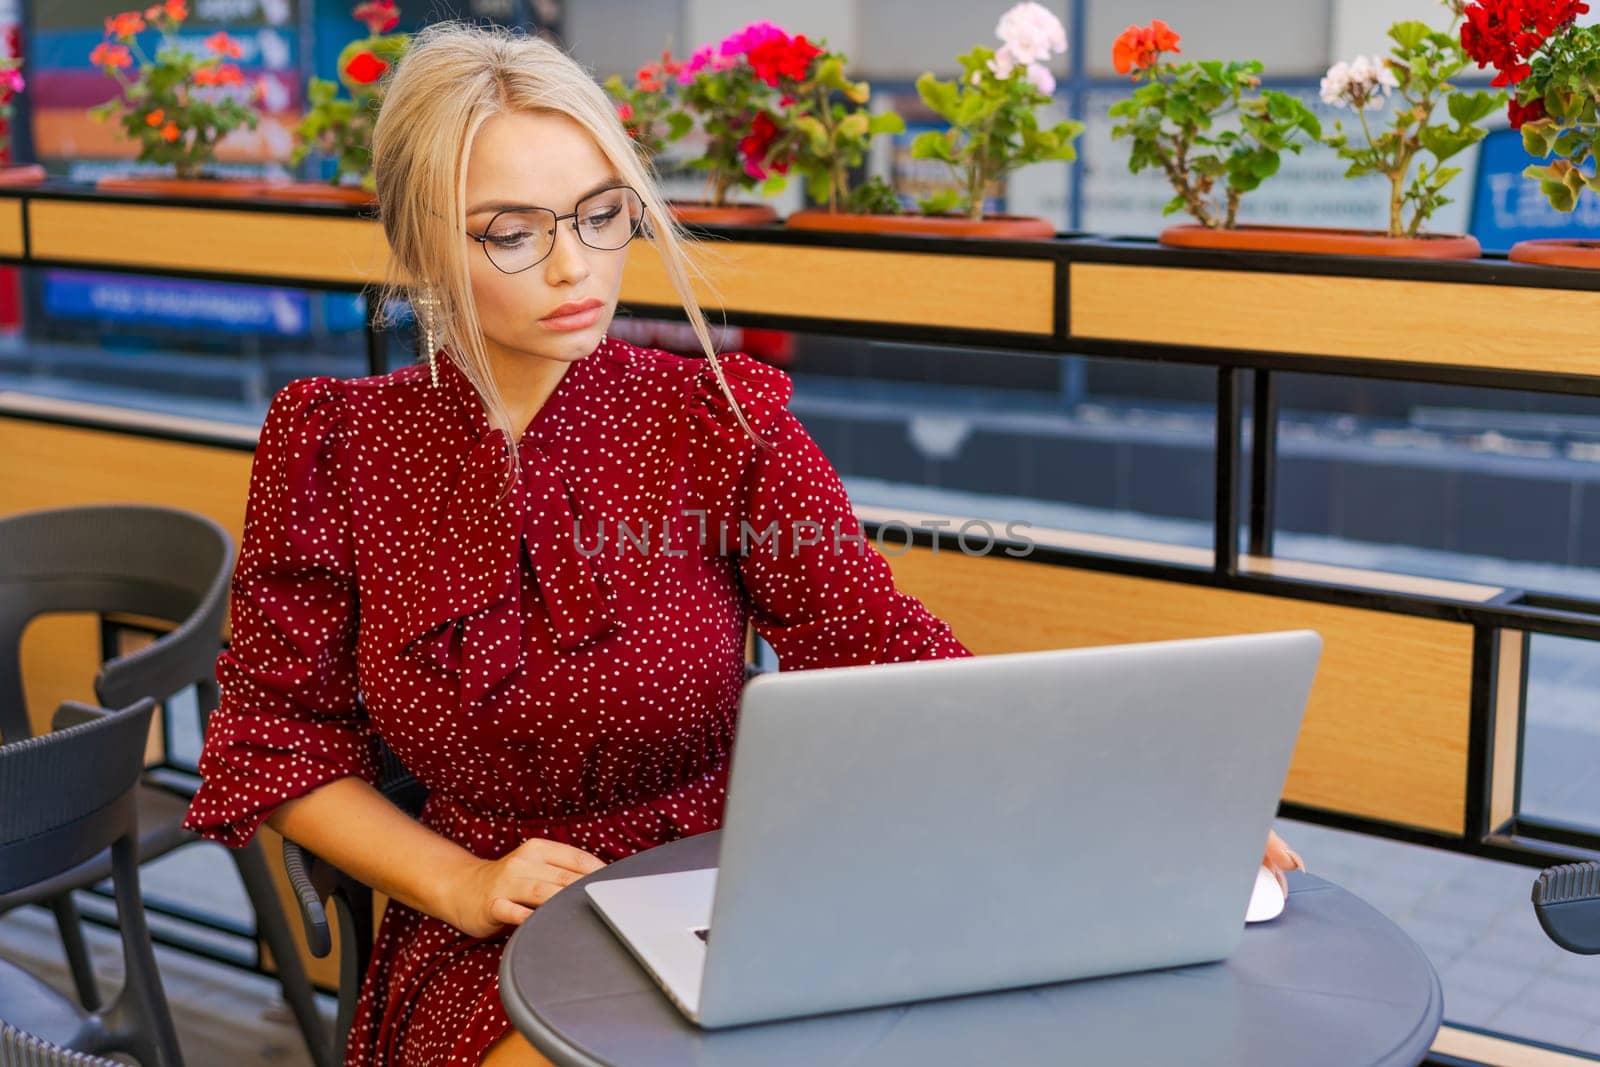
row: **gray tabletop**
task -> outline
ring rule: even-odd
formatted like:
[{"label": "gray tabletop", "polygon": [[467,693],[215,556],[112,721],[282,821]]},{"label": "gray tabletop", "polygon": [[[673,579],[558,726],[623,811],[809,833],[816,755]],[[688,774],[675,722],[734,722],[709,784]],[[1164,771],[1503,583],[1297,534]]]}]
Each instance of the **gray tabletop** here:
[{"label": "gray tabletop", "polygon": [[1320,878],[1290,874],[1291,896],[1280,918],[1248,927],[1239,948],[1224,962],[706,1031],[685,1019],[593,910],[582,888],[587,881],[717,866],[720,831],[673,842],[609,865],[559,893],[524,922],[503,953],[500,975],[501,998],[520,1033],[559,1067],[809,1067],[831,1063],[937,1065],[1182,1064],[1191,1067],[1294,1063],[1303,1067],[1418,1064],[1442,1022],[1442,993],[1436,972],[1416,944],[1394,924],[1356,896]]}]

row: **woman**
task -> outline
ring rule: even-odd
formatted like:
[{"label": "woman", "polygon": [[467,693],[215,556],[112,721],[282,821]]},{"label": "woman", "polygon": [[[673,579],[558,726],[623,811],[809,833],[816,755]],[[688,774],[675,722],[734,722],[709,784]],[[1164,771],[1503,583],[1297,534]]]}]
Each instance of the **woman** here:
[{"label": "woman", "polygon": [[[678,228],[603,91],[571,58],[540,38],[447,22],[422,30],[392,75],[373,141],[378,193],[394,271],[386,296],[410,300],[426,328],[428,361],[367,379],[300,378],[274,396],[259,439],[231,602],[232,644],[216,661],[222,703],[211,717],[188,827],[236,847],[265,822],[389,896],[346,1052],[347,1064],[544,1064],[511,1028],[497,995],[497,964],[510,930],[561,889],[613,859],[719,826],[743,667],[746,621],[776,649],[783,669],[970,656],[947,625],[894,586],[886,561],[848,539],[861,533],[836,473],[788,407],[788,375],[738,352],[716,358]],[[707,354],[703,361],[637,348],[608,337],[630,238],[648,235]],[[419,820],[401,813],[374,788],[379,735],[431,792]]]}]

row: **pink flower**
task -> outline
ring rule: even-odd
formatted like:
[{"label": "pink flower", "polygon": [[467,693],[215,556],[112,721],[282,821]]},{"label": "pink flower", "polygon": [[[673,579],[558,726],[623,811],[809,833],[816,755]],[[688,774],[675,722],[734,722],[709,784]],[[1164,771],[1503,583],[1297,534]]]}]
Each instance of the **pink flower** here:
[{"label": "pink flower", "polygon": [[995,33],[1004,43],[1004,49],[1015,62],[1031,64],[1066,51],[1067,43],[1064,27],[1055,15],[1038,3],[1023,2],[1015,5],[1003,14],[997,24]]},{"label": "pink flower", "polygon": [[[1019,64],[1018,57],[1012,52],[1012,47],[1009,43],[1001,46],[988,63],[989,70],[998,78],[1002,80],[1008,79]],[[1053,93],[1056,83],[1054,77],[1043,65],[1033,62],[1026,62],[1026,78],[1046,95]],[[971,78],[972,84],[980,84],[981,75],[976,71]]]},{"label": "pink flower", "polygon": [[755,48],[772,40],[789,41],[789,35],[771,22],[762,21],[750,24],[724,39],[718,46],[718,52],[724,56],[743,55]]},{"label": "pink flower", "polygon": [[708,45],[698,50],[686,61],[681,65],[675,76],[678,83],[683,86],[691,83],[700,71],[708,68],[714,72],[724,70],[737,64],[738,60],[735,56],[719,54],[716,46]]},{"label": "pink flower", "polygon": [[21,71],[17,69],[11,69],[0,72],[0,86],[12,93],[19,93],[24,89],[25,83]]}]

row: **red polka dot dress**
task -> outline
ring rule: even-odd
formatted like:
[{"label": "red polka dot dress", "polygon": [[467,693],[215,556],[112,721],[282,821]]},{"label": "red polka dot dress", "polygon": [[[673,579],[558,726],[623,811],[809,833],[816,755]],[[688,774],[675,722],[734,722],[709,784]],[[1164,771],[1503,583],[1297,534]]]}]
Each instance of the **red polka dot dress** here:
[{"label": "red polka dot dress", "polygon": [[[421,821],[481,857],[496,858],[533,836],[566,842],[609,861],[720,825],[743,672],[746,621],[776,650],[783,670],[971,655],[920,601],[895,589],[888,564],[862,534],[836,472],[787,405],[794,385],[786,373],[740,352],[720,357],[727,381],[752,427],[773,446],[765,451],[741,429],[709,363],[605,338],[592,354],[572,364],[515,446],[493,429],[469,380],[440,352],[437,386],[423,364],[353,381],[314,376],[289,383],[272,399],[254,458],[242,545],[231,588],[232,643],[216,660],[221,702],[209,722],[188,828],[231,847],[245,844],[276,806],[344,775],[378,779],[373,740],[380,736],[430,792]],[[496,988],[499,958],[510,931],[480,939],[394,901],[385,909],[351,1033],[346,1064],[473,1066],[510,1027]],[[520,451],[520,477],[506,474],[507,448]]]}]

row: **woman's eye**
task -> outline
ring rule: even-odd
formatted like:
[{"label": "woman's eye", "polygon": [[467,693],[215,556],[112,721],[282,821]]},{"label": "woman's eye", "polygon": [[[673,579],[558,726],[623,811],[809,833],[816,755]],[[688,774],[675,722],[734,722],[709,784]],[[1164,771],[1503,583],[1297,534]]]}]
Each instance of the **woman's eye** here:
[{"label": "woman's eye", "polygon": [[617,217],[619,213],[619,209],[611,209],[611,210],[589,216],[586,220],[587,224],[594,228],[598,228],[602,227]]},{"label": "woman's eye", "polygon": [[530,237],[529,233],[522,231],[493,233],[486,235],[486,239],[501,247],[512,247],[521,243]]}]

